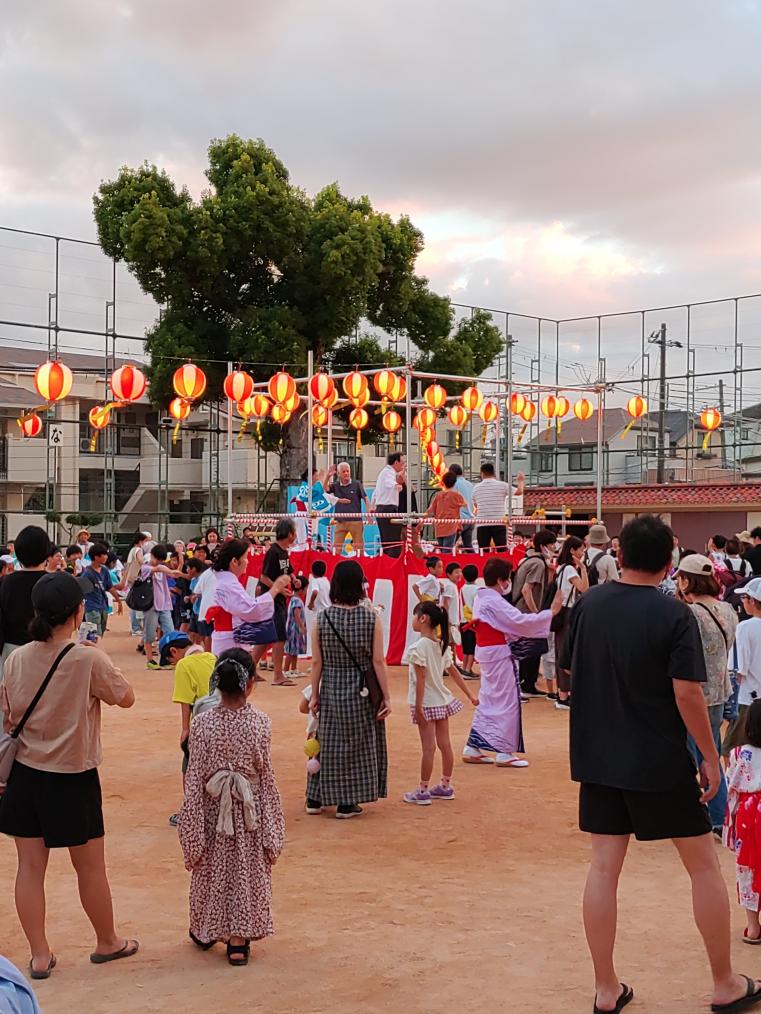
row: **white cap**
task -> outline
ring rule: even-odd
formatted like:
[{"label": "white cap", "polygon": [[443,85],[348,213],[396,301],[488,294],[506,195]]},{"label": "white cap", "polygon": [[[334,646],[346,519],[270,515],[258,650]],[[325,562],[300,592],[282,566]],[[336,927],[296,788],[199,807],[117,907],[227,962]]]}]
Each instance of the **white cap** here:
[{"label": "white cap", "polygon": [[146,531],[141,531],[140,534],[144,539],[150,540],[152,539],[152,535],[150,532]]},{"label": "white cap", "polygon": [[12,555],[8,554],[0,555],[0,562],[7,565],[14,564],[16,563]]},{"label": "white cap", "polygon": [[756,577],[750,581],[740,589],[740,593],[741,597],[752,597],[757,601],[761,602],[761,577]]}]

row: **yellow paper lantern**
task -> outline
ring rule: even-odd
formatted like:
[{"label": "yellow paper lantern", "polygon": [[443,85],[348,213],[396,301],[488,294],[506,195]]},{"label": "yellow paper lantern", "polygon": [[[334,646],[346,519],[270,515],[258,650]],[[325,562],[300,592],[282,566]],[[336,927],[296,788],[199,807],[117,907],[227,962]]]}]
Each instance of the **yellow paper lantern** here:
[{"label": "yellow paper lantern", "polygon": [[496,420],[499,411],[498,406],[494,401],[487,400],[479,407],[479,415],[483,422],[487,424]]},{"label": "yellow paper lantern", "polygon": [[591,418],[594,412],[594,408],[590,400],[585,398],[582,398],[574,404],[574,414],[580,421],[584,422]]},{"label": "yellow paper lantern", "polygon": [[367,412],[364,408],[353,408],[349,415],[349,424],[356,430],[356,444],[358,452],[362,450],[361,431],[369,424],[369,416]]},{"label": "yellow paper lantern", "polygon": [[358,402],[364,395],[368,388],[367,378],[357,370],[347,374],[343,381],[343,389],[349,401],[356,406]]},{"label": "yellow paper lantern", "polygon": [[252,395],[254,388],[254,380],[247,372],[238,370],[232,372],[226,376],[223,382],[223,389],[224,393],[229,400],[235,403],[239,403],[244,401]]},{"label": "yellow paper lantern", "polygon": [[206,375],[201,369],[192,363],[186,363],[179,367],[173,375],[173,389],[180,399],[189,402],[199,399],[205,391],[207,383]]},{"label": "yellow paper lantern", "polygon": [[34,375],[34,383],[36,391],[45,402],[54,403],[63,399],[70,393],[73,382],[73,375],[69,367],[62,363],[55,361],[49,361],[38,367]]},{"label": "yellow paper lantern", "polygon": [[521,392],[516,392],[511,395],[510,409],[513,414],[520,416],[527,401],[526,397]]},{"label": "yellow paper lantern", "polygon": [[446,403],[447,397],[447,393],[444,387],[438,383],[434,383],[426,388],[423,394],[424,400],[428,406],[436,412]]},{"label": "yellow paper lantern", "polygon": [[470,386],[464,390],[461,396],[461,401],[466,410],[472,413],[478,411],[483,401],[483,393],[475,386]]},{"label": "yellow paper lantern", "polygon": [[291,413],[283,404],[277,403],[272,406],[270,411],[270,415],[273,422],[282,426],[290,420],[291,416]]},{"label": "yellow paper lantern", "polygon": [[268,389],[271,399],[277,404],[282,404],[291,399],[296,392],[296,385],[292,376],[284,371],[279,371],[270,378],[268,382]]}]

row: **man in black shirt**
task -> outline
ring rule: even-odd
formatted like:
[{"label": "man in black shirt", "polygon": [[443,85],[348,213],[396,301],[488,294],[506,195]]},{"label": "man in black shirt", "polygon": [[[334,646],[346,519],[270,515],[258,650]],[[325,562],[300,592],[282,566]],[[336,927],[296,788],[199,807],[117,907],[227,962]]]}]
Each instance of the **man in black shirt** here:
[{"label": "man in black shirt", "polygon": [[752,548],[746,551],[743,555],[743,559],[747,560],[752,568],[754,576],[761,576],[761,527],[756,527],[750,533],[753,544]]},{"label": "man in black shirt", "polygon": [[[592,855],[584,897],[584,922],[595,971],[597,1012],[619,1011],[633,998],[633,991],[619,981],[613,962],[618,881],[632,833],[639,841],[672,838],[691,880],[695,918],[708,952],[714,984],[712,1011],[732,1002],[734,1011],[761,1003],[761,984],[733,972],[730,957],[730,922],[727,892],[717,860],[705,803],[715,795],[720,783],[719,763],[701,684],[707,680],[698,624],[686,604],[662,595],[657,588],[672,563],[673,533],[661,520],[643,514],[625,526],[620,536],[622,579],[590,589],[574,608],[565,661],[572,671],[571,775],[580,785],[579,828],[592,834]],[[704,758],[700,771],[701,791],[687,746],[689,731]],[[740,997],[747,998],[741,1008],[733,1005]]]},{"label": "man in black shirt", "polygon": [[51,542],[46,532],[38,526],[30,525],[21,530],[15,541],[15,552],[22,569],[7,575],[0,580],[0,645],[2,649],[0,656],[0,681],[2,677],[3,662],[14,649],[29,642],[28,627],[34,612],[31,600],[32,588],[44,574],[51,549]]},{"label": "man in black shirt", "polygon": [[[271,588],[277,579],[283,575],[292,573],[289,557],[289,549],[296,539],[296,528],[294,522],[288,519],[280,519],[275,530],[275,540],[264,556],[257,594],[261,595]],[[277,639],[272,645],[273,685],[288,686],[295,685],[293,681],[283,675],[284,644],[286,639],[287,599],[280,593],[274,600],[275,610],[273,616]],[[269,646],[260,644],[254,651],[254,659],[257,664]]]}]

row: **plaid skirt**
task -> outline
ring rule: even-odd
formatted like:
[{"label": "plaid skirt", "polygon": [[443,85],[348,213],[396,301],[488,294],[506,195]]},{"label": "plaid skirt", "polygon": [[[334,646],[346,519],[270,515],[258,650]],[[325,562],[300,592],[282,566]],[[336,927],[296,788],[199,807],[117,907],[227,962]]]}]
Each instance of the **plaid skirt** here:
[{"label": "plaid skirt", "polygon": [[[422,708],[426,721],[437,721],[447,719],[460,712],[463,708],[463,702],[455,697],[449,704]],[[415,726],[418,724],[415,706],[410,706],[410,713],[412,722]]]},{"label": "plaid skirt", "polygon": [[307,777],[307,798],[318,801],[324,806],[344,805],[372,802],[387,796],[387,752],[384,722],[375,719],[375,710],[368,697],[359,696],[362,684],[356,672],[325,668],[322,675],[317,736],[320,743],[320,772]]}]

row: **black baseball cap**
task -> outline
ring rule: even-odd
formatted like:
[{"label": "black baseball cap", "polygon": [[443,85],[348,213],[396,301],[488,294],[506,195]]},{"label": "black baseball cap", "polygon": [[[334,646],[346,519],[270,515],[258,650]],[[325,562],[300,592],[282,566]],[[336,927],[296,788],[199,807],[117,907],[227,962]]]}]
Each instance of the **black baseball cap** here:
[{"label": "black baseball cap", "polygon": [[57,625],[55,621],[57,617],[62,618],[58,621],[62,623],[84,600],[84,591],[78,580],[66,572],[57,572],[43,575],[34,585],[31,592],[31,601],[35,610],[49,620],[53,626]]}]

